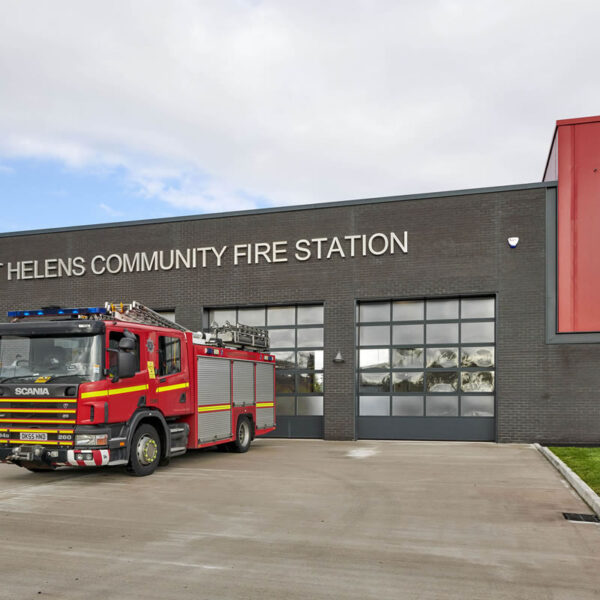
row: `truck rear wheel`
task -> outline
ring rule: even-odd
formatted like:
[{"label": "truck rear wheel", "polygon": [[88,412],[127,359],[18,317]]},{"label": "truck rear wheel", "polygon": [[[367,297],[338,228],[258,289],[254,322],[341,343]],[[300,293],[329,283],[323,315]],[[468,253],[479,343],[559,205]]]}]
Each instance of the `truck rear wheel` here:
[{"label": "truck rear wheel", "polygon": [[241,417],[238,421],[236,433],[236,439],[231,443],[231,447],[235,452],[244,453],[249,450],[252,438],[252,430],[250,420],[245,417]]},{"label": "truck rear wheel", "polygon": [[152,474],[156,469],[159,463],[161,454],[161,447],[159,435],[154,427],[148,424],[142,424],[135,432],[131,442],[129,463],[128,468],[131,473],[137,476],[144,476]]}]

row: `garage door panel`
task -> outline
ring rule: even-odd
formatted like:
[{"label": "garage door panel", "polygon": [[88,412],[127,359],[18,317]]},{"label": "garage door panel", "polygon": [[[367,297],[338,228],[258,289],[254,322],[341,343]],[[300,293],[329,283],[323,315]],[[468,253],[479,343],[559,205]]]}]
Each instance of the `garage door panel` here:
[{"label": "garage door panel", "polygon": [[468,418],[448,417],[357,417],[357,434],[360,439],[428,440],[447,441],[491,441],[495,439],[495,419],[488,417],[474,417]]},{"label": "garage door panel", "polygon": [[496,370],[495,341],[495,297],[482,297],[430,299],[404,301],[398,300],[359,303],[357,347],[357,436],[378,439],[495,440],[495,392]]}]

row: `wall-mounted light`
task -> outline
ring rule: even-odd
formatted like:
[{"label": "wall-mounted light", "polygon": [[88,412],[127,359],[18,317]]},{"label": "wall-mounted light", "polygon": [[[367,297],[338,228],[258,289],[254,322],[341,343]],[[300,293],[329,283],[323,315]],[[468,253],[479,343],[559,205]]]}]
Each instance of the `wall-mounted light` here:
[{"label": "wall-mounted light", "polygon": [[342,352],[338,350],[338,351],[333,360],[334,363],[343,363],[344,361],[344,359],[341,353]]},{"label": "wall-mounted light", "polygon": [[509,237],[507,240],[509,245],[511,248],[515,248],[518,245],[519,241],[519,237]]}]

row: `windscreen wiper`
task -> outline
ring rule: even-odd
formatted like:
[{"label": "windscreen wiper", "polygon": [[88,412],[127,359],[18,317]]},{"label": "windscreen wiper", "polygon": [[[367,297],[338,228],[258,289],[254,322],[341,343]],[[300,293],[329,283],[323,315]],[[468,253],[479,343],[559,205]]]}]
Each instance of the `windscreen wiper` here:
[{"label": "windscreen wiper", "polygon": [[85,377],[83,375],[75,374],[61,374],[63,375],[50,376],[50,378],[44,383],[51,383],[64,378],[81,378]]}]

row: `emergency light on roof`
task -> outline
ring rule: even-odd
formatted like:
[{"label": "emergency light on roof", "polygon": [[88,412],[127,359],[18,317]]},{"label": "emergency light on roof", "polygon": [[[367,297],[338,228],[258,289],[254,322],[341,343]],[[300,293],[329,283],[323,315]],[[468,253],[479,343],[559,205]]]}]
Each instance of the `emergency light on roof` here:
[{"label": "emergency light on roof", "polygon": [[49,308],[25,310],[8,311],[8,317],[13,318],[19,318],[37,316],[71,316],[88,315],[107,314],[106,308],[102,307],[61,308],[60,307],[47,307]]}]

